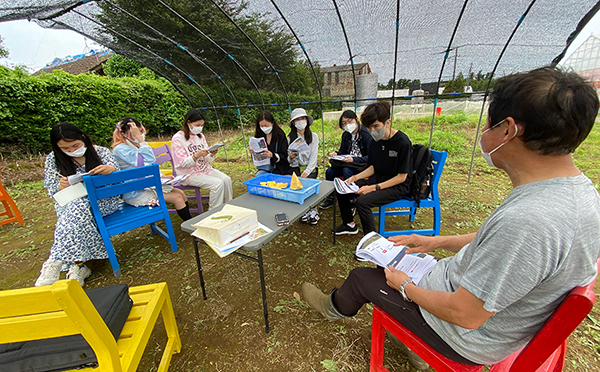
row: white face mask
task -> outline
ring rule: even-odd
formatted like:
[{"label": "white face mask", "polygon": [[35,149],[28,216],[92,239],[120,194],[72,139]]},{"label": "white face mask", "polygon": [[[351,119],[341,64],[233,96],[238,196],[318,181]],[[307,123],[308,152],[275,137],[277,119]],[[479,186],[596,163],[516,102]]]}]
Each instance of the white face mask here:
[{"label": "white face mask", "polygon": [[307,120],[299,120],[294,123],[294,124],[297,130],[304,130],[306,128],[307,124]]},{"label": "white face mask", "polygon": [[195,127],[197,126],[192,126],[189,128],[191,133],[196,134],[196,135],[202,133],[203,126]]},{"label": "white face mask", "polygon": [[357,127],[356,123],[348,123],[344,128],[345,131],[352,134],[356,129]]},{"label": "white face mask", "polygon": [[[133,138],[131,141],[132,143],[139,144],[140,142],[137,138]],[[145,135],[143,134],[141,135],[142,139],[142,142],[145,142]]]},{"label": "white face mask", "polygon": [[84,144],[83,146],[72,152],[63,152],[67,155],[71,157],[77,158],[78,157],[82,157],[85,153],[87,149]]},{"label": "white face mask", "polygon": [[264,134],[268,135],[268,134],[272,132],[273,127],[271,126],[269,127],[260,127]]},{"label": "white face mask", "polygon": [[[485,133],[492,129],[496,127],[506,120],[507,119],[503,119],[503,120],[499,122],[495,125],[483,131],[480,137],[479,144],[481,150],[482,156],[486,161],[488,165],[492,167],[496,167],[490,155],[496,151],[508,142],[509,141],[502,143],[501,144],[491,151],[489,152],[484,152],[484,151],[481,144],[481,139]],[[515,138],[518,133],[518,126],[515,126],[515,133],[511,139]]]}]

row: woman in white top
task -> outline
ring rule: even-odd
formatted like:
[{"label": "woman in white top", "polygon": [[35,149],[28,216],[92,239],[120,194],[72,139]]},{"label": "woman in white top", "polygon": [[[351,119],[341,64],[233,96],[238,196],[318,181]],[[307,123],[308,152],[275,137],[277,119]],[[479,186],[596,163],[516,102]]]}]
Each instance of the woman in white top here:
[{"label": "woman in white top", "polygon": [[[290,165],[290,175],[293,171],[298,177],[309,178],[316,179],[318,175],[318,170],[317,166],[319,138],[317,134],[312,132],[310,128],[314,120],[312,116],[308,115],[303,108],[295,108],[291,114],[291,119],[289,123],[291,130],[288,136],[288,145],[290,145],[300,137],[308,145],[309,151],[296,151],[292,150],[288,147],[288,161]],[[316,225],[320,219],[319,214],[316,208],[313,208],[300,218],[301,222],[306,222],[312,225]]]},{"label": "woman in white top", "polygon": [[[152,149],[145,140],[146,131],[142,124],[136,119],[132,117],[123,117],[117,124],[113,136],[113,155],[117,160],[119,165],[122,170],[134,168],[138,166],[138,158],[141,154],[145,166],[154,163],[156,159]],[[184,221],[192,218],[191,217],[187,203],[187,197],[182,190],[174,188],[170,185],[162,185],[165,202],[169,203],[173,203],[178,214]],[[147,188],[143,190],[138,190],[127,193],[122,196],[123,201],[128,204],[135,206],[158,205],[158,198],[154,189]]]},{"label": "woman in white top", "polygon": [[205,123],[205,119],[198,109],[190,109],[185,116],[182,130],[178,131],[172,138],[171,147],[174,164],[178,175],[188,175],[188,177],[180,182],[182,184],[210,190],[209,210],[229,201],[232,199],[232,182],[230,177],[224,173],[212,167],[210,163],[214,161],[218,149],[211,152],[208,145],[205,137],[202,133],[203,127]]},{"label": "woman in white top", "polygon": [[298,152],[288,148],[288,160],[291,172],[296,173],[297,176],[316,179],[318,175],[318,170],[317,166],[319,138],[317,134],[312,132],[310,128],[314,120],[312,116],[308,115],[303,108],[295,108],[291,114],[291,119],[289,123],[291,130],[288,136],[288,146],[299,138],[303,138],[310,150]]}]

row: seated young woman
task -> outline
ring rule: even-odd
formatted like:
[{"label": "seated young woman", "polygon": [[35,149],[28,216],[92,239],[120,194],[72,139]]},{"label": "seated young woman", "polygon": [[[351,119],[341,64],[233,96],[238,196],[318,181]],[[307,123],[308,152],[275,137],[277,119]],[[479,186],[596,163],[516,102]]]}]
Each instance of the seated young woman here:
[{"label": "seated young woman", "polygon": [[[364,126],[359,123],[358,118],[355,112],[351,110],[346,110],[341,115],[339,121],[339,127],[345,131],[342,135],[340,147],[338,151],[331,152],[329,156],[343,155],[344,159],[338,162],[330,161],[332,164],[325,172],[326,180],[333,181],[335,177],[344,177],[344,179],[348,179],[352,176],[359,173],[368,167],[368,157],[369,149],[372,138],[369,132]],[[327,197],[327,198],[319,207],[322,209],[327,209],[333,206],[334,202],[334,192]]]},{"label": "seated young woman", "polygon": [[[260,154],[261,157],[265,157],[270,159],[270,164],[257,166],[256,177],[266,173],[270,173],[286,175],[289,173],[289,164],[287,160],[288,145],[285,134],[276,121],[273,115],[270,111],[265,110],[259,113],[256,121],[255,138],[264,138],[268,149]],[[249,147],[250,154],[253,154],[253,150]]]},{"label": "seated young woman", "polygon": [[[297,108],[292,111],[289,126],[291,130],[288,136],[288,161],[290,165],[290,174],[294,173],[299,177],[316,179],[318,175],[318,170],[317,166],[318,154],[319,138],[317,134],[312,132],[310,128],[314,120],[312,116],[308,115],[303,108]],[[316,225],[320,219],[319,214],[316,208],[313,208],[300,218],[302,222],[306,222],[312,225]],[[299,137],[304,139],[309,148],[309,151],[302,151],[298,152],[289,150],[289,144],[293,143]]]},{"label": "seated young woman", "polygon": [[[113,134],[113,155],[116,159],[121,169],[130,169],[138,166],[138,156],[141,155],[145,165],[153,164],[156,160],[152,149],[145,140],[146,131],[142,124],[135,118],[128,116],[122,118],[117,124]],[[187,197],[183,191],[170,185],[162,185],[165,202],[169,203],[173,203],[178,214],[184,221],[192,218],[187,202]],[[122,198],[125,203],[135,206],[158,205],[158,198],[155,190],[151,188],[142,190],[138,190],[124,194]]]},{"label": "seated young woman", "polygon": [[[85,279],[91,275],[91,271],[83,262],[95,259],[104,259],[108,258],[102,238],[99,232],[87,196],[70,201],[64,207],[55,202],[55,209],[57,217],[54,239],[49,258],[43,265],[39,276],[35,283],[35,287],[50,285],[59,280],[61,269],[67,271],[66,279],[76,279],[83,287]],[[119,165],[108,148],[94,145],[88,135],[72,124],[64,122],[54,126],[50,133],[50,140],[53,151],[47,155],[45,162],[44,185],[50,197],[71,185],[68,180],[69,176],[88,172],[93,175],[100,174],[107,175],[119,169]],[[115,212],[118,208],[119,197],[112,197],[99,200],[98,204],[102,215],[107,215]]]},{"label": "seated young woman", "polygon": [[177,175],[187,175],[187,177],[179,183],[184,185],[207,189],[210,191],[209,210],[219,206],[231,200],[233,195],[231,178],[224,173],[212,167],[210,163],[214,161],[218,149],[211,152],[208,145],[205,137],[202,133],[203,127],[205,123],[205,118],[198,109],[191,109],[186,113],[183,124],[183,128],[174,135],[172,139],[171,146],[172,155]]}]

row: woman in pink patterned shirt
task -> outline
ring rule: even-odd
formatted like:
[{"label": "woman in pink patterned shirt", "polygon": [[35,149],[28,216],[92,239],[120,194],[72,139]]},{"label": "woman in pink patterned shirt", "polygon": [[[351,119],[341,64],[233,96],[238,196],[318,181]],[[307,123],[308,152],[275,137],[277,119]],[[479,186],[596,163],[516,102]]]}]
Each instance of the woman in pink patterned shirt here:
[{"label": "woman in pink patterned shirt", "polygon": [[189,175],[179,183],[187,186],[193,186],[210,190],[209,210],[219,206],[227,202],[232,199],[232,182],[230,177],[211,166],[210,163],[214,161],[218,149],[210,152],[206,139],[202,132],[205,121],[204,116],[196,109],[190,109],[185,116],[182,130],[178,131],[173,137],[171,143],[171,148],[173,160],[176,169],[177,175]]}]

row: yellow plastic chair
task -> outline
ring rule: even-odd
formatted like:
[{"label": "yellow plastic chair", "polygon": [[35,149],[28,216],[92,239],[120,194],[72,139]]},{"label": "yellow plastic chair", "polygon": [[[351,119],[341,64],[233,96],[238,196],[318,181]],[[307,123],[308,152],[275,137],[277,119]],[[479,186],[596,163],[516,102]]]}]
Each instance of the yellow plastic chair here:
[{"label": "yellow plastic chair", "polygon": [[77,281],[73,279],[58,281],[51,286],[27,288],[0,292],[0,343],[20,342],[79,334],[83,336],[94,351],[98,359],[98,367],[92,371],[127,372],[136,371],[143,353],[159,314],[162,313],[168,339],[158,370],[160,372],[167,372],[173,354],[181,351],[181,342],[166,282],[129,288],[129,294],[133,302],[133,307],[117,342]]}]

